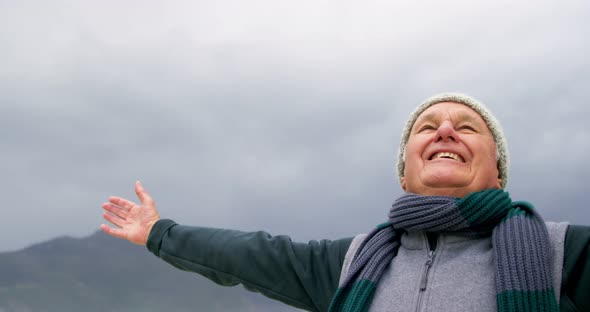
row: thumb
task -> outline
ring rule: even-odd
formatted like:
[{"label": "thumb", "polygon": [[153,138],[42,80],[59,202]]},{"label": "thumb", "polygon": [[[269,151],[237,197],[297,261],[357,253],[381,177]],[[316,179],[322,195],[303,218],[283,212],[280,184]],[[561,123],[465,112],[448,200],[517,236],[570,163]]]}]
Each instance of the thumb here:
[{"label": "thumb", "polygon": [[146,191],[140,181],[136,181],[135,184],[135,191],[137,196],[142,204],[153,204],[153,200],[150,196]]}]

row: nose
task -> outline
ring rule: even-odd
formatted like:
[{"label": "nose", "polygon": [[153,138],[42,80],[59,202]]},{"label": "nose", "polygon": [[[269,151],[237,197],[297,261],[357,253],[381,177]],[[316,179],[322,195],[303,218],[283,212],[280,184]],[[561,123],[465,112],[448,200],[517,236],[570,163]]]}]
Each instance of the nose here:
[{"label": "nose", "polygon": [[453,126],[451,122],[447,121],[444,121],[438,128],[435,134],[436,135],[434,141],[437,142],[459,142],[459,137]]}]

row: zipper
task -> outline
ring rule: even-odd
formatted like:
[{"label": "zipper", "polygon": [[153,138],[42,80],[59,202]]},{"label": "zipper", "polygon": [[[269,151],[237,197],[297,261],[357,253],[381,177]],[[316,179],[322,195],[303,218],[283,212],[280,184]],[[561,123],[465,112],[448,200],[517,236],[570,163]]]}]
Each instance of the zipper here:
[{"label": "zipper", "polygon": [[427,281],[428,273],[432,265],[435,254],[435,250],[430,250],[429,252],[429,256],[424,266],[424,268],[422,274],[420,286],[420,291],[425,291],[427,285]]},{"label": "zipper", "polygon": [[416,312],[419,312],[421,309],[423,298],[424,293],[427,287],[428,277],[429,270],[432,266],[434,259],[436,255],[436,244],[431,245],[428,239],[427,243],[429,247],[428,257],[424,265],[422,273],[420,280],[420,285],[419,289],[418,300],[416,308]]}]

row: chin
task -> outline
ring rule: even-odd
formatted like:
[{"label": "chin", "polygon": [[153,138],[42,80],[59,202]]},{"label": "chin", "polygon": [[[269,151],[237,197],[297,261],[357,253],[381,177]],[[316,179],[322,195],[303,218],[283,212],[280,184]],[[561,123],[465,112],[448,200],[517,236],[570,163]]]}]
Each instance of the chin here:
[{"label": "chin", "polygon": [[463,187],[426,187],[414,193],[429,196],[447,196],[458,197],[460,198],[465,196],[472,192],[470,189]]},{"label": "chin", "polygon": [[411,193],[422,195],[433,196],[446,196],[463,197],[468,194],[471,193],[471,189],[468,184],[457,181],[451,181],[447,180],[443,181],[438,180],[434,181],[424,181],[424,180],[419,183],[409,183],[405,191]]},{"label": "chin", "polygon": [[444,172],[438,172],[434,174],[422,178],[423,184],[430,187],[439,188],[445,188],[449,187],[453,188],[462,187],[467,187],[471,180],[463,176],[457,175],[456,172],[450,172],[446,171]]}]

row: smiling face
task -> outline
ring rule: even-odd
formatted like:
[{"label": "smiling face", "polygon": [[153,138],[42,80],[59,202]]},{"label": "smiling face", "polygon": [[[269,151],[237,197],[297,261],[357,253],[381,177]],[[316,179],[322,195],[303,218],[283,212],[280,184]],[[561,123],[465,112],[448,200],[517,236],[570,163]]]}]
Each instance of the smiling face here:
[{"label": "smiling face", "polygon": [[495,141],[485,122],[478,113],[466,105],[450,102],[444,102],[433,105],[421,113],[412,127],[405,151],[405,164],[404,175],[401,179],[403,189],[408,192],[424,195],[444,195],[462,197],[472,192],[479,191],[490,188],[501,188],[501,181],[498,177]]}]

